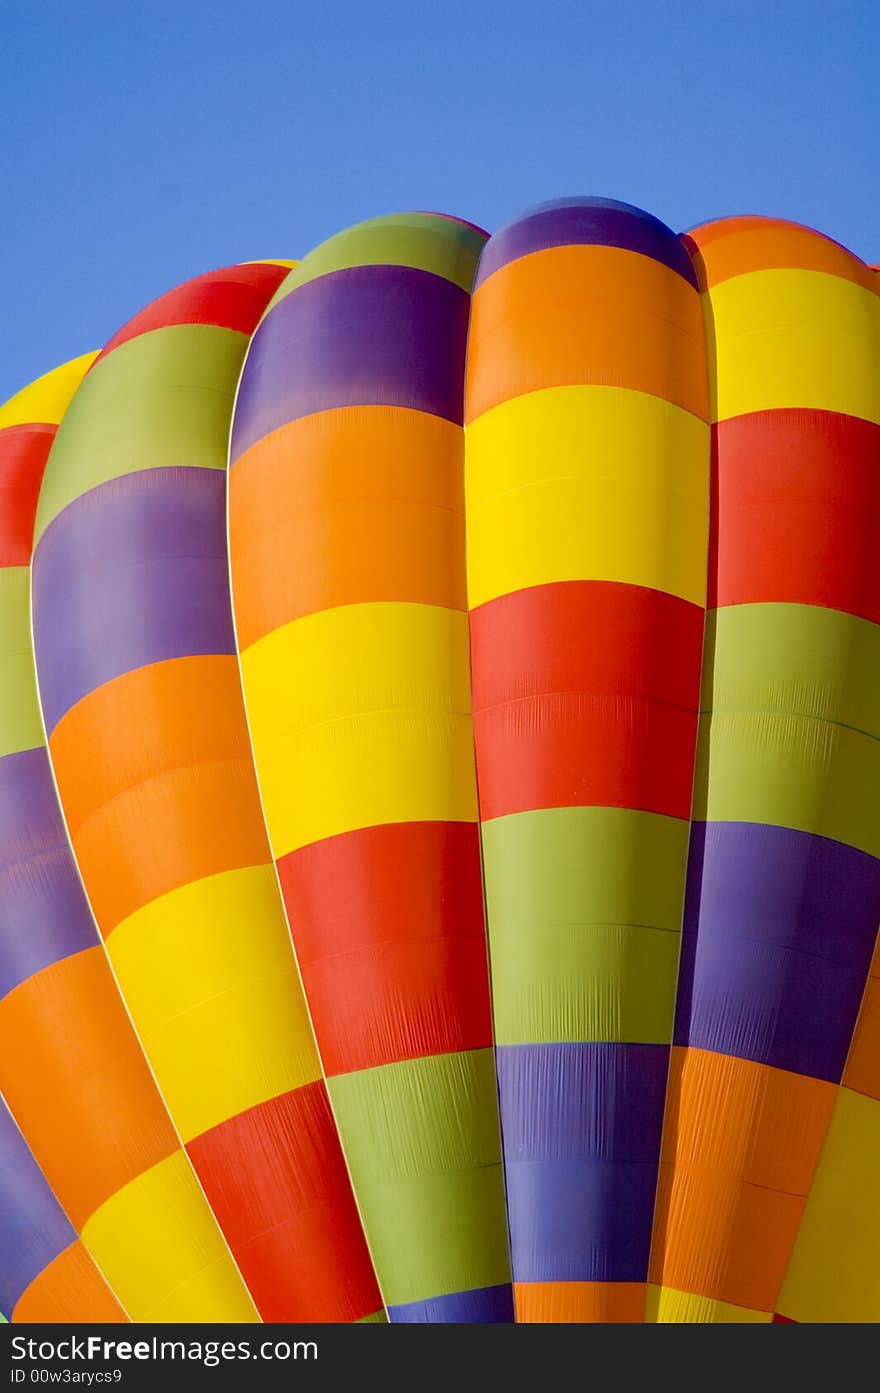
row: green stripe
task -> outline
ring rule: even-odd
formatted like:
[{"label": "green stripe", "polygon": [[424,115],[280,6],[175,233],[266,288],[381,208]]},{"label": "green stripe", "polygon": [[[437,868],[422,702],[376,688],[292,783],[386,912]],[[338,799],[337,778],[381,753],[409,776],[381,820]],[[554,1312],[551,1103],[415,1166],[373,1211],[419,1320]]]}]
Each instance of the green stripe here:
[{"label": "green stripe", "polygon": [[37,514],[35,544],[51,521],[73,500],[105,482],[141,470],[177,466],[226,469],[233,399],[247,341],[243,334],[214,326],[182,325],[155,330],[118,346],[88,374],[64,417],[47,463]]},{"label": "green stripe", "polygon": [[707,614],[703,701],[703,709],[730,714],[736,711],[801,715],[842,724],[880,739],[880,625],[846,613],[814,606],[787,604],[752,604],[725,607]]},{"label": "green stripe", "polygon": [[43,742],[43,732],[38,703],[30,634],[29,591],[30,576],[28,567],[0,567],[0,757],[41,746]]},{"label": "green stripe", "polygon": [[328,1079],[328,1086],[384,1300],[391,1306],[455,1292],[502,1284],[510,1281],[493,1050],[484,1049],[405,1061]]},{"label": "green stripe", "polygon": [[765,823],[821,835],[880,857],[880,628],[860,618],[818,607],[790,605],[750,605],[724,608],[708,618],[703,713],[699,740],[694,816],[711,820]]},{"label": "green stripe", "polygon": [[689,826],[682,820],[627,809],[578,807],[529,811],[483,823],[482,832],[496,1037],[497,1044],[609,1041],[665,1043],[671,1038],[685,881]]},{"label": "green stripe", "polygon": [[353,1323],[388,1323],[388,1316],[384,1309],[359,1319],[359,1320]]},{"label": "green stripe", "polygon": [[266,313],[299,286],[335,271],[369,265],[395,265],[424,270],[446,278],[470,293],[472,288],[478,261],[486,239],[476,230],[453,220],[429,214],[412,213],[380,217],[354,226],[328,239],[306,256],[286,277],[267,306]]}]

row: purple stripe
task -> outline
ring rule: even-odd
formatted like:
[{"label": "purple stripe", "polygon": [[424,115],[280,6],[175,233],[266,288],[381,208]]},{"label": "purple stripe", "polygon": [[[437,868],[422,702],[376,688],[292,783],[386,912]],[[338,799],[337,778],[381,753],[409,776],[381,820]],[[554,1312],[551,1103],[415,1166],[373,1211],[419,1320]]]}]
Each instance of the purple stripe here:
[{"label": "purple stripe", "polygon": [[409,267],[377,265],[336,271],[302,285],[278,303],[259,326],[248,354],[235,405],[231,452],[232,462],[258,440],[291,421],[323,410],[359,405],[390,405],[421,410],[460,424],[463,418],[463,390],[469,295],[446,278]]},{"label": "purple stripe", "polygon": [[69,848],[44,747],[0,758],[0,999],[32,975],[60,959],[97,945],[99,938]]},{"label": "purple stripe", "polygon": [[61,717],[85,695],[126,672],[171,658],[235,652],[229,593],[225,514],[225,472],[183,467],[141,471],[106,483],[78,498],[52,522],[37,546],[33,567],[33,604],[35,652],[45,724],[50,734]]},{"label": "purple stripe", "polygon": [[514,1281],[644,1281],[647,1273],[669,1051],[660,1045],[584,1043],[505,1046],[496,1049]]},{"label": "purple stripe", "polygon": [[675,1041],[839,1083],[868,974],[880,917],[880,860],[846,845],[804,832],[769,825],[695,822],[692,829],[676,1020]]},{"label": "purple stripe", "polygon": [[455,1293],[414,1302],[388,1307],[389,1321],[394,1323],[512,1323],[514,1319],[512,1289],[509,1284]]},{"label": "purple stripe", "polygon": [[698,285],[694,268],[680,239],[662,221],[632,205],[609,199],[586,197],[562,199],[538,205],[497,232],[489,241],[481,256],[475,283],[475,289],[502,267],[529,254],[559,246],[574,245],[599,245],[615,247],[649,256],[677,273],[696,289]]},{"label": "purple stripe", "polygon": [[33,1280],[66,1248],[76,1240],[76,1234],[63,1212],[6,1107],[0,1102],[0,1276],[0,1309],[9,1320],[18,1300]]}]

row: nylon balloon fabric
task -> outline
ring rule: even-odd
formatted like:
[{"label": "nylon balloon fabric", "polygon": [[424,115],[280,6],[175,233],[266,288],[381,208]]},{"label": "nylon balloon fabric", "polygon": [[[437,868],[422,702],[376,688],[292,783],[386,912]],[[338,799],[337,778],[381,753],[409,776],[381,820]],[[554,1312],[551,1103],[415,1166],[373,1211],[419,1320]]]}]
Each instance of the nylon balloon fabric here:
[{"label": "nylon balloon fabric", "polygon": [[174,1123],[260,1317],[268,1321],[347,1321],[377,1318],[383,1310],[327,1098],[269,850],[250,752],[231,619],[226,544],[226,455],[233,396],[250,333],[288,267],[253,263],[212,273],[163,296],[116,335],[98,358],[55,442],[41,494],[34,572],[35,652],[52,762],[74,854],[117,980]]},{"label": "nylon balloon fabric", "polygon": [[479,266],[468,349],[466,488],[474,723],[507,1194],[518,1318],[527,1321],[639,1321],[642,1317],[674,1002],[697,727],[708,529],[709,436],[706,359],[696,278],[684,248],[668,228],[634,207],[605,200],[580,199],[540,206],[489,240]]},{"label": "nylon balloon fabric", "polygon": [[469,690],[462,479],[462,399],[470,291],[484,233],[452,218],[413,213],[364,223],[321,246],[290,273],[254,335],[241,379],[233,423],[229,518],[233,594],[245,694],[267,823],[330,1095],[383,1294],[392,1321],[505,1322],[512,1318],[483,910]]},{"label": "nylon balloon fabric", "polygon": [[[4,1276],[16,1293],[15,1320],[56,1320],[60,1305],[84,1319],[175,1320],[255,1320],[254,1309],[182,1150],[117,990],[72,858],[45,747],[30,640],[29,585],[34,519],[47,458],[76,393],[94,359],[93,353],[53,371],[0,408],[0,860],[0,1089],[35,1165],[6,1126],[5,1200],[21,1209],[8,1217],[12,1246]],[[118,1302],[106,1290],[95,1269],[103,1273]]]},{"label": "nylon balloon fabric", "polygon": [[849,1264],[842,1263],[841,1234],[817,1240],[817,1217],[833,1218],[828,1200],[816,1193],[785,1297],[780,1294],[824,1144],[823,1187],[842,1184],[839,1151],[845,1137],[854,1204],[863,1193],[876,1125],[873,1100],[841,1087],[880,922],[880,704],[880,595],[874,545],[880,495],[880,299],[872,272],[844,249],[808,229],[767,219],[736,218],[698,228],[687,238],[701,282],[713,365],[713,534],[701,732],[676,1025],[652,1263],[652,1305],[658,1320],[769,1322],[779,1308],[793,1320],[818,1307],[865,1313],[872,1284],[866,1249],[852,1242]]}]

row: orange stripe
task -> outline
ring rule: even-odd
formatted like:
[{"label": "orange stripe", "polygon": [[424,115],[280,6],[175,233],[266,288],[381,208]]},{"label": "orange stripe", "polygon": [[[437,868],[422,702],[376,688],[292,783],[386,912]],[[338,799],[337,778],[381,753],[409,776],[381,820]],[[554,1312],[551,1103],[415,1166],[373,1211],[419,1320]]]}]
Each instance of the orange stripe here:
[{"label": "orange stripe", "polygon": [[[133,670],[96,689],[67,712],[52,732],[50,750],[63,797],[65,816],[72,835],[107,802],[151,779],[180,767],[251,757],[236,656],[212,655],[174,659]],[[252,805],[241,814],[260,818],[259,808]]]},{"label": "orange stripe", "polygon": [[17,987],[0,1002],[0,1084],[8,1104],[43,1173],[77,1231],[97,1208],[126,1184],[177,1149],[177,1141],[116,988],[102,947],[96,946],[52,964]]},{"label": "orange stripe", "polygon": [[598,246],[564,246],[531,254],[508,264],[483,283],[473,296],[466,379],[466,419],[470,421],[502,402],[527,392],[563,385],[596,384],[635,389],[668,400],[706,419],[709,410],[701,299],[682,277],[654,259],[617,248]]},{"label": "orange stripe", "polygon": [[14,1321],[20,1323],[82,1323],[119,1323],[128,1321],[126,1316],[81,1242],[76,1241],[63,1251],[32,1281],[19,1298],[12,1314]]},{"label": "orange stripe", "polygon": [[216,873],[270,862],[271,854],[265,830],[244,713],[236,657],[213,655],[173,660],[132,671],[106,684],[72,708],[54,730],[50,745],[61,796],[81,874],[102,934],[106,937],[122,919],[163,893]]},{"label": "orange stripe", "polygon": [[242,649],[290,620],[331,607],[364,602],[408,601],[465,610],[463,488],[463,433],[457,425],[427,413],[384,406],[364,406],[318,413],[292,422],[254,444],[230,471],[230,547],[238,639]]},{"label": "orange stripe", "polygon": [[866,986],[842,1081],[846,1087],[880,1101],[880,937],[878,937]]},{"label": "orange stripe", "polygon": [[683,238],[692,257],[702,291],[738,275],[769,269],[803,269],[823,272],[843,278],[880,294],[877,277],[853,254],[836,242],[807,227],[786,221],[760,217],[734,217],[713,222],[695,229]]},{"label": "orange stripe", "polygon": [[672,1051],[649,1281],[755,1310],[773,1311],[835,1099],[836,1087],[824,1081],[703,1050],[677,1048]]},{"label": "orange stripe", "polygon": [[514,1289],[517,1323],[642,1323],[644,1319],[646,1287],[643,1283],[579,1282],[515,1282]]}]

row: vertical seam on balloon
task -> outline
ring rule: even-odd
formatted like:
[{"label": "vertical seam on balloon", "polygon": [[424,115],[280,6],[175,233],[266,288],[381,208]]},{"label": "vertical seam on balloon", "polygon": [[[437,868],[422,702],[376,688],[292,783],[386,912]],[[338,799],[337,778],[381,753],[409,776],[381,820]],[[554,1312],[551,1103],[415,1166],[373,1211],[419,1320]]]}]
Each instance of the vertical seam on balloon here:
[{"label": "vertical seam on balloon", "polygon": [[[471,345],[470,332],[474,290],[473,281],[468,297],[468,318],[462,388],[462,494],[465,597],[467,608],[467,645],[468,677],[471,702],[471,741],[474,759],[474,775],[477,809],[477,829],[483,908],[484,940],[488,978],[493,1067],[495,1082],[495,1098],[504,1199],[505,1229],[512,1305],[516,1324],[517,1312],[506,1155],[501,1104],[495,1022],[494,995],[483,834],[482,803],[480,793],[473,706],[471,611],[468,570],[467,443],[468,426],[465,403]],[[482,251],[474,269],[474,282],[478,274]]]},{"label": "vertical seam on balloon", "polygon": [[[230,531],[230,474],[232,466],[232,437],[239,392],[259,323],[248,340],[233,396],[228,437],[225,476],[225,508],[227,571],[234,646],[242,703],[257,791],[277,892],[288,933],[288,937],[316,1054],[341,1156],[344,1163],[362,1234],[385,1314],[389,1320],[388,1307],[371,1247],[361,1206],[351,1171],[314,1026],[310,1004],[303,981],[301,968],[278,870],[278,864],[266,815],[259,768],[254,749],[249,709],[243,675],[237,625]],[[279,291],[285,282],[286,277],[278,286]]]},{"label": "vertical seam on balloon", "polygon": [[[38,705],[48,766],[69,851],[96,933],[99,944],[123,1007],[166,1116],[205,1204],[259,1323],[264,1322],[233,1253],[226,1235],[213,1209],[166,1100],[133,1018],[110,956],[77,860],[60,793],[46,727],[34,638],[34,604],[33,573],[34,547],[29,568],[29,611],[31,650],[37,693]],[[131,1179],[137,1180],[154,1167],[149,1167]],[[54,448],[54,440],[46,464],[47,471]],[[109,1199],[121,1192],[117,1189]]]}]

